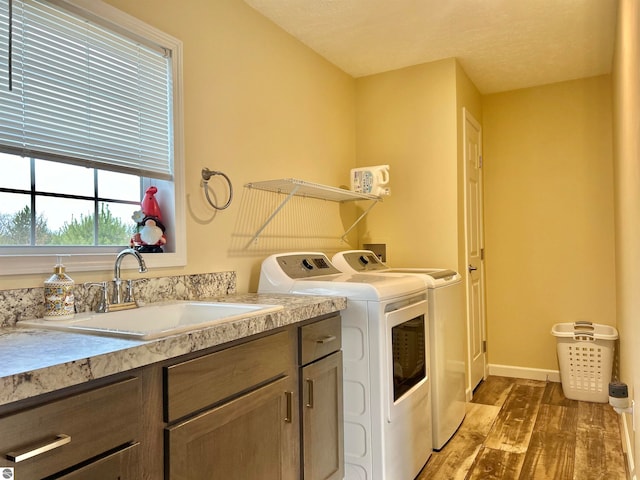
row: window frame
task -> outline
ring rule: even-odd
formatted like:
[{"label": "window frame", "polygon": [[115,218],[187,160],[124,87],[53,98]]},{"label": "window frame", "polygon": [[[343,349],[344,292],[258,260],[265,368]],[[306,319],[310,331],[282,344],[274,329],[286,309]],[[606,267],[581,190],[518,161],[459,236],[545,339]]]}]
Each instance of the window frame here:
[{"label": "window frame", "polygon": [[[162,204],[163,219],[171,233],[174,246],[173,252],[145,255],[145,262],[149,268],[177,267],[186,265],[186,230],[184,164],[183,89],[182,42],[175,38],[110,5],[98,0],[48,0],[49,2],[107,26],[116,31],[162,46],[171,51],[173,110],[173,181],[143,178],[143,190],[153,184],[168,198],[173,198],[173,208],[168,201]],[[113,268],[115,256],[123,247],[60,246],[50,247],[37,246],[24,248],[28,253],[0,254],[0,275],[34,274],[50,272],[55,262],[56,255],[64,255],[63,260],[68,272],[83,271],[109,270]]]}]

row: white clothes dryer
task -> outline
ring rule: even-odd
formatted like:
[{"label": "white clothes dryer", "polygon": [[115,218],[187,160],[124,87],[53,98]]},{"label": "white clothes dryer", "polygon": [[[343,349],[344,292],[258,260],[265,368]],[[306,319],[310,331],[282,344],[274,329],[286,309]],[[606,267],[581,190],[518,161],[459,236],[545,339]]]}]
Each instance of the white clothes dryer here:
[{"label": "white clothes dryer", "polygon": [[435,450],[440,450],[456,432],[464,419],[466,411],[465,378],[465,331],[466,325],[464,308],[463,287],[460,275],[455,271],[443,269],[413,268],[391,268],[384,263],[370,250],[351,250],[337,253],[331,261],[342,272],[380,274],[412,274],[422,278],[428,289],[429,323],[431,348],[430,353],[432,401],[433,446]]},{"label": "white clothes dryer", "polygon": [[342,273],[334,267],[324,254],[311,251],[271,255],[262,262],[258,292],[341,296],[347,298],[347,307],[342,313],[345,479],[350,480],[414,480],[432,453],[431,416],[422,413],[430,410],[431,392],[429,373],[427,290],[423,281],[416,276],[399,274],[379,275]]}]

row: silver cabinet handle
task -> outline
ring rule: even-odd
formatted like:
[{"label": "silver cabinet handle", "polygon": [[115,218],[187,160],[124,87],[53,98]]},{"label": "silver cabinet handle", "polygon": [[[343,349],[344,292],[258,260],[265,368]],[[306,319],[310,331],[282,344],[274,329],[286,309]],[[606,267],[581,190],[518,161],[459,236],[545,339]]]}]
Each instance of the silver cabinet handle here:
[{"label": "silver cabinet handle", "polygon": [[320,344],[324,344],[329,343],[336,340],[337,338],[336,336],[332,335],[327,335],[316,340],[316,343]]},{"label": "silver cabinet handle", "polygon": [[60,447],[71,442],[71,437],[68,435],[60,434],[56,436],[55,440],[30,446],[20,451],[7,453],[6,456],[7,459],[16,463],[20,462]]},{"label": "silver cabinet handle", "polygon": [[311,408],[315,407],[314,406],[314,381],[311,379],[306,379],[308,390],[308,399],[306,403],[306,407]]},{"label": "silver cabinet handle", "polygon": [[287,423],[292,423],[292,410],[293,406],[292,405],[293,401],[292,397],[294,392],[286,391],[285,390],[286,406],[286,415],[284,421]]}]

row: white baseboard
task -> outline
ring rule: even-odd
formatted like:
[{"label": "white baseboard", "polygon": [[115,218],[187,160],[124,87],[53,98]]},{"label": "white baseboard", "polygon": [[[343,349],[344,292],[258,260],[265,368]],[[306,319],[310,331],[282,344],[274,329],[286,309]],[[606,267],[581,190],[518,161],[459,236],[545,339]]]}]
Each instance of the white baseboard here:
[{"label": "white baseboard", "polygon": [[488,371],[489,375],[502,376],[507,377],[546,381],[556,382],[560,382],[560,375],[559,370],[551,370],[513,366],[506,365],[488,364]]},{"label": "white baseboard", "polygon": [[[560,377],[559,370],[548,370],[532,368],[512,366],[507,365],[487,364],[487,375],[491,375],[544,381],[560,382]],[[473,391],[467,386],[465,393],[467,402],[471,401],[473,396]]]},{"label": "white baseboard", "polygon": [[634,457],[634,452],[632,440],[633,431],[630,428],[631,420],[627,414],[621,414],[620,419],[620,427],[622,439],[623,449],[626,455],[627,465],[629,476],[629,480],[637,480],[637,475],[635,470]]}]

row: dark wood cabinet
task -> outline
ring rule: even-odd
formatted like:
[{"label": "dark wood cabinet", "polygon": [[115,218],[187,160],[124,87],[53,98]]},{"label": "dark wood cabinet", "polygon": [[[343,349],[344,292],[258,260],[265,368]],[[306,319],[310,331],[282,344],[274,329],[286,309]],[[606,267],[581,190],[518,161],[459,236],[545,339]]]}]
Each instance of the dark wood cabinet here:
[{"label": "dark wood cabinet", "polygon": [[256,339],[168,366],[164,369],[166,397],[165,412],[165,421],[172,422],[193,413],[221,402],[239,393],[253,389],[257,386],[291,374],[294,363],[290,334],[287,330]]},{"label": "dark wood cabinet", "polygon": [[[15,410],[0,415],[0,460],[3,467],[13,467],[15,478],[38,479],[54,475],[58,478],[72,479],[81,478],[120,479],[140,479],[139,462],[130,461],[136,450],[133,446],[140,440],[141,398],[141,388],[139,378],[133,377],[77,393],[69,393],[64,396],[24,408],[14,404]],[[100,475],[89,476],[79,473],[81,467],[85,471],[101,471]]]},{"label": "dark wood cabinet", "polygon": [[[177,422],[169,423],[165,429],[166,449],[166,480],[244,480],[248,479],[275,480],[299,480],[299,427],[296,365],[294,359],[296,341],[291,328],[217,352],[167,367],[165,371],[167,394],[167,419],[181,417]],[[191,415],[184,415],[190,410]]]},{"label": "dark wood cabinet", "polygon": [[341,337],[341,323],[339,315],[300,327],[300,368],[301,408],[302,468],[304,480],[341,480],[344,475],[343,421],[343,387]]},{"label": "dark wood cabinet", "polygon": [[0,466],[13,468],[15,479],[110,480],[301,480],[337,480],[343,477],[343,435],[341,321],[339,314],[284,327],[130,371],[0,407]]},{"label": "dark wood cabinet", "polygon": [[60,480],[136,480],[140,478],[140,452],[141,454],[140,442],[135,444],[127,445],[98,459],[67,474],[57,477]]},{"label": "dark wood cabinet", "polygon": [[302,404],[303,471],[305,480],[338,480],[343,478],[344,468],[343,439],[342,378],[342,352],[336,352],[325,358],[302,368],[303,395]]},{"label": "dark wood cabinet", "polygon": [[236,480],[259,479],[270,480],[285,479],[298,480],[297,459],[290,454],[295,450],[295,430],[291,415],[293,404],[291,378],[285,377],[167,429],[168,450],[168,479],[173,480]]}]

